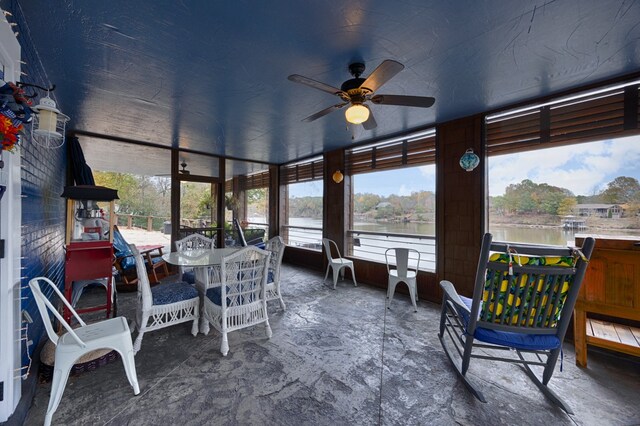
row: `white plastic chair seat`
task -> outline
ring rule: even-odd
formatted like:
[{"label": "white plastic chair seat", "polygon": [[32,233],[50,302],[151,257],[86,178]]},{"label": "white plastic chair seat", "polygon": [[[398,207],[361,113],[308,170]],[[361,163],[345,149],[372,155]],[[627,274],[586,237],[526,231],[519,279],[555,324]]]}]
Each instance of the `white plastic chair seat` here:
[{"label": "white plastic chair seat", "polygon": [[[74,330],[77,336],[85,343],[88,350],[103,348],[107,347],[111,347],[110,342],[113,342],[114,336],[125,335],[130,335],[130,330],[125,317],[116,317],[96,323],[89,324],[83,327]],[[59,350],[63,350],[64,346],[74,346],[73,351],[77,351],[78,343],[69,333],[65,333],[59,338],[58,345]]]},{"label": "white plastic chair seat", "polygon": [[389,273],[392,277],[396,278],[400,278],[415,279],[417,275],[414,271],[408,271],[406,277],[400,277],[397,270],[390,270]]}]

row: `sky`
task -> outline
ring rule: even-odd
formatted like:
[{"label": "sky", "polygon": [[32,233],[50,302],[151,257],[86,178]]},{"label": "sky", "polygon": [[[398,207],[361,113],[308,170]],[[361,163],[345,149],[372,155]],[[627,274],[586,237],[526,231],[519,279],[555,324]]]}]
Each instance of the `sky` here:
[{"label": "sky", "polygon": [[575,195],[593,195],[606,188],[607,184],[617,177],[622,176],[633,177],[640,180],[640,136],[635,136],[606,141],[571,145],[551,149],[537,150],[516,154],[490,157],[488,162],[489,170],[489,194],[493,196],[504,194],[505,187],[512,183],[518,183],[525,179],[529,179],[538,184],[543,183],[568,189]]},{"label": "sky", "polygon": [[[640,135],[598,142],[570,145],[556,148],[536,150],[521,153],[489,157],[488,162],[489,172],[488,183],[490,196],[503,195],[507,185],[529,179],[538,184],[543,183],[568,189],[575,195],[592,195],[606,188],[607,183],[619,176],[633,177],[640,180]],[[392,194],[409,195],[413,192],[424,190],[435,191],[435,165],[424,166],[374,173],[361,174],[354,176],[354,188],[356,193],[372,193],[385,196]],[[290,186],[290,196],[322,196],[322,182],[311,182]]]},{"label": "sky", "polygon": [[[371,193],[381,195],[386,197],[392,194],[403,195],[409,195],[413,192],[424,190],[435,191],[435,166],[431,165],[404,169],[393,170],[374,173],[359,174],[354,176],[354,193]],[[292,185],[289,187],[290,195],[298,197],[305,196],[322,196],[322,188],[321,181]]]}]

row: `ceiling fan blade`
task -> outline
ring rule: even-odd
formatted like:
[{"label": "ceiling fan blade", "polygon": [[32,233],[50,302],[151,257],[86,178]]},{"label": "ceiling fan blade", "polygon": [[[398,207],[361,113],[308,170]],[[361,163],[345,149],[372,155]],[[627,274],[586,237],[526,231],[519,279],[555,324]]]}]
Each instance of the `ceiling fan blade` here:
[{"label": "ceiling fan blade", "polygon": [[363,128],[366,130],[371,130],[377,127],[377,123],[374,117],[373,112],[370,108],[366,107],[369,109],[370,113],[368,119],[362,123]]},{"label": "ceiling fan blade", "polygon": [[349,99],[348,95],[340,89],[318,81],[297,74],[293,74],[288,76],[288,78],[290,81],[306,85],[313,88],[332,94],[339,96],[345,100]]},{"label": "ceiling fan blade", "polygon": [[396,61],[390,60],[385,60],[376,68],[362,84],[360,87],[368,89],[373,93],[398,73],[404,69],[404,65]]},{"label": "ceiling fan blade", "polygon": [[345,103],[333,105],[318,112],[302,120],[304,122],[311,122],[328,114],[347,105],[347,101]]},{"label": "ceiling fan blade", "polygon": [[435,102],[435,98],[431,97],[412,96],[396,95],[375,95],[370,99],[372,103],[376,104],[404,106],[419,107],[427,108],[432,106]]}]

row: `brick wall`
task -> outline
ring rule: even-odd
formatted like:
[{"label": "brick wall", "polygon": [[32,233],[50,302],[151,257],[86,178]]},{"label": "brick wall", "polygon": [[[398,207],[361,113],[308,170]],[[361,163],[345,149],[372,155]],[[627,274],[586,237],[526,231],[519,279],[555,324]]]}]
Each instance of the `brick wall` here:
[{"label": "brick wall", "polygon": [[[31,340],[33,344],[27,348],[26,341],[22,342],[23,366],[28,365],[30,357],[44,334],[44,328],[32,294],[28,286],[28,281],[33,277],[46,276],[62,287],[64,279],[65,200],[60,197],[66,180],[66,145],[59,149],[49,150],[38,146],[29,138],[28,125],[21,139],[22,170],[21,174],[22,190],[22,240],[21,245],[22,259],[22,310],[27,311],[34,322],[28,326],[27,340]],[[23,71],[22,81],[47,86],[51,84],[29,37],[29,31],[17,2],[11,2],[6,7],[12,14],[22,51]],[[58,105],[60,109],[64,110],[64,105]],[[55,92],[50,96],[55,99]]]}]

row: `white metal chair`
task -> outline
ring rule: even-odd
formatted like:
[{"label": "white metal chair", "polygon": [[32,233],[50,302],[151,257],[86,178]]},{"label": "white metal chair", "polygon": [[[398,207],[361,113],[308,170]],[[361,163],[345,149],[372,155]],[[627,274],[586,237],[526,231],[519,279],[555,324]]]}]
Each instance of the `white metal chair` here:
[{"label": "white metal chair", "polygon": [[281,295],[280,274],[281,267],[285,246],[283,239],[279,236],[275,236],[266,243],[266,250],[271,253],[269,260],[266,289],[266,301],[278,299],[282,309],[285,310],[286,306]]},{"label": "white metal chair", "polygon": [[220,270],[221,285],[206,290],[204,301],[204,316],[207,321],[222,334],[221,345],[220,349],[223,356],[227,355],[229,348],[227,333],[261,323],[265,324],[266,332],[268,339],[273,335],[269,324],[265,294],[265,286],[270,253],[254,246],[249,246],[223,258]]},{"label": "white metal chair", "polygon": [[[53,415],[58,407],[63,394],[70,371],[76,360],[85,354],[94,350],[106,348],[116,350],[122,358],[127,377],[136,395],[140,393],[135,367],[135,363],[130,331],[126,319],[122,316],[87,325],[83,321],[53,282],[45,277],[38,277],[29,281],[29,285],[34,295],[35,300],[49,338],[56,347],[53,379],[50,398],[44,422],[45,426],[50,425]],[[53,305],[43,293],[41,282],[49,285],[78,321],[80,327],[73,330]],[[60,336],[56,334],[49,315],[50,310],[67,332]]]},{"label": "white metal chair", "polygon": [[[175,242],[176,248],[178,252],[183,252],[188,250],[201,249],[211,249],[215,247],[215,243],[213,239],[208,238],[200,234],[195,233]],[[192,268],[180,266],[180,276],[182,280],[190,284],[195,284],[195,274]]]},{"label": "white metal chair", "polygon": [[198,328],[200,300],[198,293],[195,287],[185,282],[165,283],[151,289],[144,260],[135,246],[131,243],[130,247],[135,257],[138,279],[138,296],[136,316],[134,322],[138,334],[134,343],[134,354],[140,350],[142,340],[145,332],[153,331],[184,322],[193,321],[191,333],[196,336],[198,332]]},{"label": "white metal chair", "polygon": [[[354,285],[357,286],[356,279],[352,260],[342,258],[337,245],[334,241],[323,237],[323,244],[327,254],[328,264],[324,280],[326,282],[329,273],[329,269],[333,269],[333,287],[335,290],[337,282],[338,275],[342,274],[342,279],[344,279],[344,268],[350,268]],[[338,256],[337,258],[333,258],[331,248],[332,244]]]},{"label": "white metal chair", "polygon": [[[400,248],[390,248],[385,251],[385,257],[388,274],[388,284],[387,297],[390,305],[394,295],[395,289],[398,283],[403,282],[407,285],[414,311],[417,312],[416,302],[418,301],[417,286],[416,280],[420,261],[420,254],[416,249]],[[394,252],[396,270],[391,268],[389,258],[389,251]],[[417,259],[415,267],[410,266],[410,260]],[[412,258],[411,254],[415,255]]]}]

